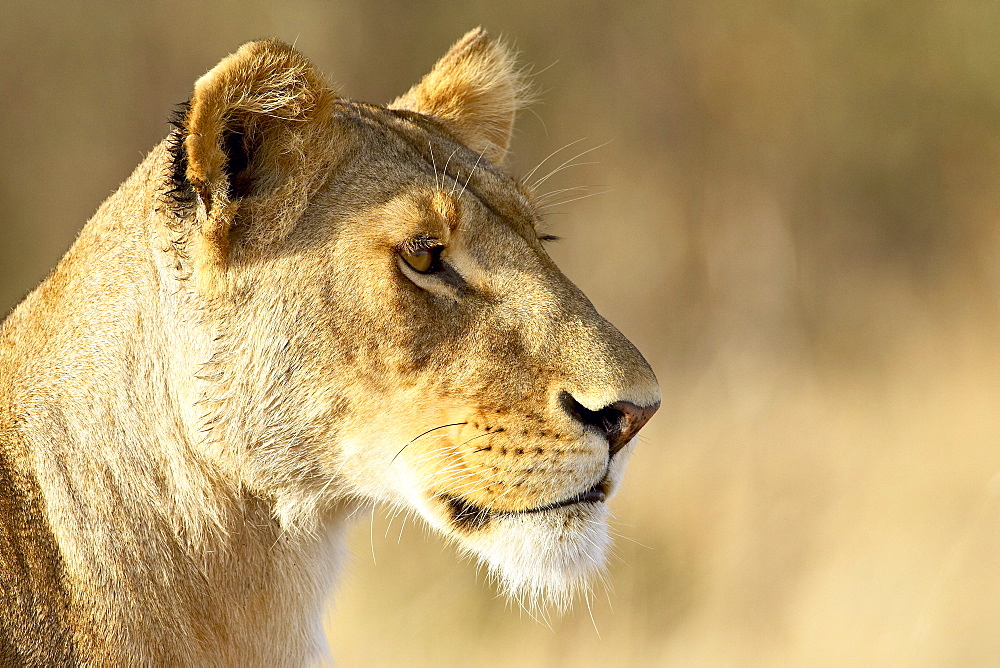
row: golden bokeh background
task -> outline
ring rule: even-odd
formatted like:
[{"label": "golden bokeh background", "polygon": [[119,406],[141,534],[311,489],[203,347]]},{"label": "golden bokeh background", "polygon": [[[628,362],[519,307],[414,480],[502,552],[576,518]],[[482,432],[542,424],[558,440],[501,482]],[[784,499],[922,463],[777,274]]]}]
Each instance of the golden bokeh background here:
[{"label": "golden bokeh background", "polygon": [[648,357],[664,387],[663,407],[643,433],[622,492],[613,502],[618,537],[605,591],[546,626],[497,596],[481,572],[414,521],[363,512],[352,535],[353,551],[327,624],[337,665],[680,665],[983,665],[1000,658],[1000,5],[994,1],[794,0],[750,3],[739,0],[467,2],[334,1],[4,2],[0,6],[0,311],[6,312],[48,272],[98,205],[165,134],[168,110],[186,98],[195,79],[245,40],[272,35],[294,43],[349,96],[383,103],[409,88],[462,33],[478,24],[510,41],[534,68],[542,99],[520,118],[510,169],[523,175],[556,148],[578,141],[546,164],[601,146],[549,181],[554,189],[584,185],[604,194],[554,208],[550,231],[565,238],[550,250],[565,271]]}]

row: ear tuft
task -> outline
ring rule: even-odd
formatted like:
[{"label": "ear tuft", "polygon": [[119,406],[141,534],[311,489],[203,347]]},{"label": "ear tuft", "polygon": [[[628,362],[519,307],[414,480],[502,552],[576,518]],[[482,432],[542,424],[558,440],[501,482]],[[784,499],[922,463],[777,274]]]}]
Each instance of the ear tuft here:
[{"label": "ear tuft", "polygon": [[529,100],[528,87],[522,72],[517,68],[513,54],[503,45],[492,39],[485,30],[477,27],[458,41],[420,82],[390,104],[390,108],[419,112],[439,119],[452,129],[461,141],[494,163],[502,162],[510,146],[516,112]]}]

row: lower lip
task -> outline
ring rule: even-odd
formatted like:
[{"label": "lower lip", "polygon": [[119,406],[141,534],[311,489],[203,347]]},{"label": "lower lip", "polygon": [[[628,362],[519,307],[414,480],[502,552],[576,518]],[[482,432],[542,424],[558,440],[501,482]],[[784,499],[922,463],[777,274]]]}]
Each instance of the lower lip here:
[{"label": "lower lip", "polygon": [[580,503],[596,503],[605,501],[607,494],[605,484],[603,481],[590,489],[580,494],[565,500],[539,507],[530,509],[513,512],[509,514],[526,514],[542,512]]},{"label": "lower lip", "polygon": [[534,508],[517,511],[491,511],[482,509],[472,505],[457,497],[443,497],[443,500],[451,506],[454,521],[471,529],[480,528],[493,519],[546,512],[564,507],[587,503],[594,504],[605,501],[607,494],[607,483],[603,481],[588,490],[573,497],[557,502]]}]

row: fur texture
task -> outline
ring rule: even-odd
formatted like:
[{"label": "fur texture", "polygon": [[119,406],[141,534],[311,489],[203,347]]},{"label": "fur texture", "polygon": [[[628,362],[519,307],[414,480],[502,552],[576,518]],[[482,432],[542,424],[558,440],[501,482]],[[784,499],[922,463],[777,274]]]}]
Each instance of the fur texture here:
[{"label": "fur texture", "polygon": [[338,568],[346,519],[359,505],[383,501],[413,510],[488,564],[512,595],[564,602],[602,565],[607,539],[605,499],[619,482],[631,439],[660,401],[655,378],[643,358],[555,267],[538,242],[534,194],[501,170],[523,85],[509,53],[479,29],[464,36],[421,82],[388,108],[340,98],[303,56],[274,40],[246,44],[200,79],[174,130],[99,209],[49,278],[17,306],[0,331],[0,663],[126,665],[300,665],[323,654],[320,614]]}]

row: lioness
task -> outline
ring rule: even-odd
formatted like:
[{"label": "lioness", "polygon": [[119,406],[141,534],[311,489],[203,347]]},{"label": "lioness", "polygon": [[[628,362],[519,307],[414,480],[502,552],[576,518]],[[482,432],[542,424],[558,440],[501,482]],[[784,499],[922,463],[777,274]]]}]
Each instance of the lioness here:
[{"label": "lioness", "polygon": [[534,192],[501,170],[523,86],[510,54],[480,29],[465,35],[412,90],[385,107],[346,100],[294,49],[275,40],[247,43],[198,80],[176,127],[99,209],[52,274],[13,311],[0,330],[0,658],[4,665],[284,665],[308,663],[325,653],[320,615],[342,553],[347,517],[362,504],[381,502],[409,508],[489,565],[510,595],[563,603],[603,563],[607,541],[607,500],[619,483],[632,439],[659,404],[658,384],[644,358],[555,267],[540,243]]}]

